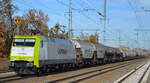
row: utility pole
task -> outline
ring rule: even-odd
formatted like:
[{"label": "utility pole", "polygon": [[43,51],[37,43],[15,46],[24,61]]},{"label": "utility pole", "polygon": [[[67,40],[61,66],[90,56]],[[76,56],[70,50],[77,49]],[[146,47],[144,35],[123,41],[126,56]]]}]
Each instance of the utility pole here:
[{"label": "utility pole", "polygon": [[105,45],[106,42],[106,10],[107,4],[107,0],[104,0],[104,22],[103,35],[103,41]]},{"label": "utility pole", "polygon": [[106,4],[107,6],[106,2],[107,4],[106,0],[104,2],[104,15],[103,14],[99,12],[94,9],[78,9],[72,8],[72,0],[67,0],[69,1],[68,14],[68,18],[69,16],[68,21],[68,29],[69,39],[72,39],[73,34],[72,31],[72,10],[76,10],[80,12],[83,11],[96,11],[98,15],[102,16],[103,17],[104,17],[104,32],[103,30],[104,34],[104,43],[106,39],[105,35],[107,34],[105,34],[106,30],[105,32],[106,24]]},{"label": "utility pole", "polygon": [[69,0],[69,7],[68,18],[69,16],[68,21],[68,29],[69,39],[72,39],[72,0]]},{"label": "utility pole", "polygon": [[[150,29],[135,29],[136,32],[137,30],[137,35],[136,33],[137,37],[137,44],[138,46],[139,42],[138,39],[139,41],[138,35],[139,37],[139,32],[150,32]],[[147,40],[143,40],[145,44],[145,42]]]},{"label": "utility pole", "polygon": [[136,36],[137,38],[136,37],[137,41],[137,45],[139,42],[138,43],[139,39],[139,34],[137,30]]},{"label": "utility pole", "polygon": [[[144,43],[143,48],[147,47],[146,46],[146,41],[148,40],[144,39],[143,41]],[[146,35],[148,35],[146,31],[145,34]]]},{"label": "utility pole", "polygon": [[121,36],[120,31],[119,29],[118,36],[118,46],[122,45],[121,44]]},{"label": "utility pole", "polygon": [[139,41],[139,32],[137,30],[136,37],[136,43],[138,49]]}]

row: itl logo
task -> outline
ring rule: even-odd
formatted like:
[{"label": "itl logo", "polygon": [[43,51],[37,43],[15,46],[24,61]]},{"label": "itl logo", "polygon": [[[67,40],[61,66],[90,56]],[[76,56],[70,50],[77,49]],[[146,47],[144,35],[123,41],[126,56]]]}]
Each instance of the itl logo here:
[{"label": "itl logo", "polygon": [[58,49],[58,54],[67,54],[67,50],[63,49]]}]

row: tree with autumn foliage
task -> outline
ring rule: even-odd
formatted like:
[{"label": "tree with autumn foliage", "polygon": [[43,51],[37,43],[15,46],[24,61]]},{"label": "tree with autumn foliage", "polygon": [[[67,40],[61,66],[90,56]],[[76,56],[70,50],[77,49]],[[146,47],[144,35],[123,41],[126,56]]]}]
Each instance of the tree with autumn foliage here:
[{"label": "tree with autumn foliage", "polygon": [[17,25],[15,29],[15,34],[22,35],[26,35],[24,34],[30,35],[34,35],[35,32],[32,31],[34,31],[38,32],[38,34],[46,36],[50,35],[51,37],[56,38],[68,39],[68,33],[61,29],[63,28],[60,27],[65,27],[59,24],[53,25],[55,26],[50,29],[48,27],[47,23],[49,20],[48,15],[44,14],[45,13],[40,10],[39,11],[34,9],[30,9],[26,11],[28,12],[26,13],[22,16],[18,16],[13,19],[20,19],[21,21],[21,22],[18,27]]},{"label": "tree with autumn foliage", "polygon": [[[0,19],[0,55],[9,55],[11,46],[11,43],[14,35],[32,35],[34,31],[35,32],[36,31],[37,32],[41,35],[47,36],[49,31],[47,23],[48,21],[48,15],[44,14],[44,12],[32,9],[26,11],[28,12],[22,16],[16,16],[16,17],[11,19],[11,22],[13,22],[9,24],[12,24],[11,27],[8,27],[8,23],[4,21],[6,20],[3,20],[9,17],[5,16],[7,17],[1,15],[6,15],[3,12],[2,13],[0,8],[0,14],[1,12]],[[21,21],[17,26],[15,25],[16,23],[15,24],[14,19],[20,19]],[[31,25],[32,27],[32,28],[30,27]]]},{"label": "tree with autumn foliage", "polygon": [[5,36],[6,32],[4,23],[1,22],[0,25],[0,57],[6,57],[4,55],[6,50],[4,44],[5,40],[6,40]]},{"label": "tree with autumn foliage", "polygon": [[14,30],[14,29],[12,17],[13,13],[15,12],[17,8],[12,4],[12,0],[0,0],[0,44],[1,42],[0,47],[0,51],[1,49],[0,54],[7,56],[5,55],[9,55],[9,53],[11,46],[12,39],[14,32],[13,34]]},{"label": "tree with autumn foliage", "polygon": [[76,40],[83,41],[93,43],[99,43],[99,37],[97,32],[94,34],[88,35],[90,36],[83,34],[85,33],[81,33],[80,37]]},{"label": "tree with autumn foliage", "polygon": [[20,21],[19,25],[17,25],[15,29],[15,33],[18,35],[33,35],[38,34],[46,36],[48,36],[48,33],[49,31],[47,23],[49,19],[48,16],[49,15],[46,15],[43,11],[39,10],[39,11],[34,9],[30,9],[22,16],[18,16],[13,19],[19,19]]},{"label": "tree with autumn foliage", "polygon": [[96,33],[89,36],[89,42],[94,43],[98,43],[99,42],[99,38],[98,33]]}]

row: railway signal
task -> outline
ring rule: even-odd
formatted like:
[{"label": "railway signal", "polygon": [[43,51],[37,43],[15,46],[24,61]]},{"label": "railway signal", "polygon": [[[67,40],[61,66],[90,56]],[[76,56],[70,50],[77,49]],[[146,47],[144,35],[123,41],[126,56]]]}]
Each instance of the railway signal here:
[{"label": "railway signal", "polygon": [[19,27],[19,26],[21,23],[22,19],[21,18],[17,18],[15,19],[14,20],[14,21],[17,27]]}]

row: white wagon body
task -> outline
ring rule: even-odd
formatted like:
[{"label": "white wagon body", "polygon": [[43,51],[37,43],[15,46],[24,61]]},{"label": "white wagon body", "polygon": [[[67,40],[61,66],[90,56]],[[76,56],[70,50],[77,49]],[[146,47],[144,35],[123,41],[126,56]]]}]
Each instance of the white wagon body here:
[{"label": "white wagon body", "polygon": [[94,51],[96,51],[96,48],[94,44],[82,41],[78,41],[74,40],[72,42],[74,43],[76,48],[81,48],[82,54],[84,59],[91,59],[93,56]]},{"label": "white wagon body", "polygon": [[105,55],[106,47],[104,45],[100,44],[95,44],[97,53],[97,58],[99,58],[103,59]]},{"label": "white wagon body", "polygon": [[136,56],[136,54],[134,50],[130,49],[126,52],[128,53],[126,57],[132,57]]}]

